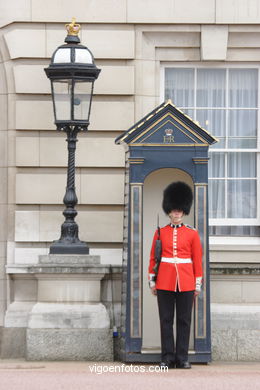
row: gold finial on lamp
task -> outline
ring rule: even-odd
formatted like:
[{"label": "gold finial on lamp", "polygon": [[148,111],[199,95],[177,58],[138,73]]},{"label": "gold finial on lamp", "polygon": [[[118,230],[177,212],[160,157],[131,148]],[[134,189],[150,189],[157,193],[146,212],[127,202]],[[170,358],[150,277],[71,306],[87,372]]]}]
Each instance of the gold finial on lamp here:
[{"label": "gold finial on lamp", "polygon": [[76,20],[73,16],[72,21],[70,24],[66,24],[65,26],[67,30],[68,34],[68,35],[73,36],[78,36],[80,29],[80,24],[76,24]]}]

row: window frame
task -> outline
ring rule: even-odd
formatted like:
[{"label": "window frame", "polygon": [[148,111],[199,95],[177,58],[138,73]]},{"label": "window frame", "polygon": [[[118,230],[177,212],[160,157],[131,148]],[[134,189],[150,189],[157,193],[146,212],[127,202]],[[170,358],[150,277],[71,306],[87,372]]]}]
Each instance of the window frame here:
[{"label": "window frame", "polygon": [[[227,153],[236,152],[250,152],[256,153],[256,185],[257,201],[256,206],[257,210],[257,214],[256,218],[209,218],[209,226],[234,226],[238,225],[245,226],[260,226],[260,67],[258,64],[245,62],[233,63],[234,62],[227,63],[211,61],[213,62],[185,62],[168,63],[170,62],[161,63],[160,76],[161,83],[160,84],[160,100],[161,102],[165,101],[165,68],[180,68],[203,69],[215,68],[222,69],[257,69],[258,73],[258,91],[257,98],[258,98],[256,110],[257,110],[257,147],[252,149],[226,148],[210,148],[210,153],[219,152]],[[194,106],[188,108],[193,110],[202,108]],[[230,108],[225,105],[224,109],[226,110]],[[195,88],[197,86],[195,80]],[[227,176],[224,180],[228,180]]]}]

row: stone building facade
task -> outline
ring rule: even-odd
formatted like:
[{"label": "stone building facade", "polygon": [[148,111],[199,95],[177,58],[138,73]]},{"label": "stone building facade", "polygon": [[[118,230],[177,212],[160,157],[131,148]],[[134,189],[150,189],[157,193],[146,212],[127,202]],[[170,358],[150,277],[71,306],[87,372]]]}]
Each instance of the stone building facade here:
[{"label": "stone building facade", "polygon": [[[64,25],[74,16],[81,25],[81,42],[93,52],[97,66],[103,70],[95,84],[95,93],[90,120],[91,124],[88,133],[80,135],[76,155],[76,185],[79,202],[77,220],[80,227],[80,238],[89,243],[91,255],[101,255],[101,264],[122,266],[123,219],[124,213],[125,151],[114,143],[116,137],[161,103],[166,97],[165,68],[255,69],[259,84],[260,38],[260,0],[176,0],[104,0],[71,2],[67,0],[13,0],[8,2],[0,1],[0,109],[1,113],[0,134],[0,297],[1,357],[24,356],[24,334],[26,315],[36,299],[35,280],[25,274],[18,273],[17,269],[37,263],[39,255],[47,255],[50,243],[58,238],[61,224],[67,161],[65,137],[55,131],[49,81],[42,69],[48,65],[53,52],[65,39]],[[213,359],[254,360],[260,359],[259,331],[260,313],[260,273],[259,269],[260,243],[258,228],[260,220],[259,194],[259,138],[257,138],[259,99],[253,109],[256,114],[256,133],[250,135],[245,131],[240,138],[254,138],[256,144],[251,151],[255,154],[255,174],[256,192],[255,215],[224,220],[218,223],[213,217],[210,244]],[[120,279],[118,275],[116,293],[117,306],[116,321],[120,321]],[[103,284],[103,302],[109,302],[108,288]],[[15,334],[19,347],[12,345],[10,336]],[[252,228],[238,232],[234,227],[240,225]],[[229,227],[218,235],[216,226]],[[246,153],[252,153],[248,146]]]}]

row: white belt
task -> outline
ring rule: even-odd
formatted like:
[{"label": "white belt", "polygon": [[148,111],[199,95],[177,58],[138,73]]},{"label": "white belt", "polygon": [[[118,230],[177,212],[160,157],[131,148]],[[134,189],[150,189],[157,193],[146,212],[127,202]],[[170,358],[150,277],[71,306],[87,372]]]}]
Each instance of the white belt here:
[{"label": "white belt", "polygon": [[192,260],[189,258],[180,258],[176,257],[172,258],[162,257],[161,260],[161,262],[165,262],[177,264],[184,263],[192,263]]}]

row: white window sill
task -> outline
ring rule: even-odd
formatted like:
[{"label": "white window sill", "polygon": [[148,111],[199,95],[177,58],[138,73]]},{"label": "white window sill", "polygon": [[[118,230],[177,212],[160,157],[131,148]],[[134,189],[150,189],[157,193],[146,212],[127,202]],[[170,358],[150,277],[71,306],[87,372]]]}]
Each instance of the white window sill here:
[{"label": "white window sill", "polygon": [[211,236],[210,235],[209,240],[210,249],[214,249],[218,247],[224,247],[228,250],[243,250],[243,248],[245,248],[244,250],[250,250],[254,251],[256,250],[260,250],[260,237],[240,237],[230,236],[226,237],[222,236]]}]

